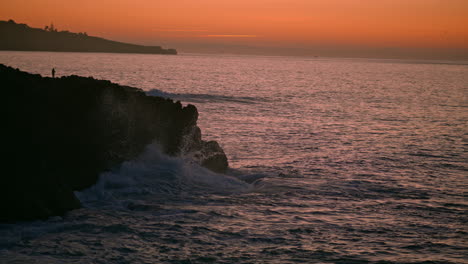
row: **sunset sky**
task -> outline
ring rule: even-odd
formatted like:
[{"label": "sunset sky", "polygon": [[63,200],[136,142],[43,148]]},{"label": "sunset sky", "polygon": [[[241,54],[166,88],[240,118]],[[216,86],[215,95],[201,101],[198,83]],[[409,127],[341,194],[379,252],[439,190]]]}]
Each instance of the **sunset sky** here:
[{"label": "sunset sky", "polygon": [[13,0],[0,0],[0,20],[14,19],[17,23],[25,23],[33,27],[43,27],[52,22],[60,30],[69,30],[75,32],[82,32],[115,40],[151,45],[160,45],[170,48],[175,48],[182,52],[217,51],[223,52],[274,53],[297,55],[354,56],[365,56],[402,57],[413,55],[421,57],[426,55],[456,57],[468,57],[468,0],[462,0],[203,0]]}]

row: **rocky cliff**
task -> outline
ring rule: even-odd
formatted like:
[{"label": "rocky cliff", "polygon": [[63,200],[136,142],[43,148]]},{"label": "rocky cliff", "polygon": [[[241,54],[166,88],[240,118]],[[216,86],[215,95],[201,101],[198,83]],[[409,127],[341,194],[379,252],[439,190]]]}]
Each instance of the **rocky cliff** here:
[{"label": "rocky cliff", "polygon": [[24,72],[0,64],[1,102],[3,115],[2,146],[5,156],[2,160],[2,168],[0,190],[0,221],[11,221],[35,219],[62,214],[69,210],[80,207],[80,203],[74,195],[73,191],[84,189],[94,184],[101,172],[108,170],[126,160],[136,157],[149,143],[157,142],[165,153],[172,155],[178,155],[184,152],[200,153],[195,156],[200,164],[216,172],[226,171],[228,164],[224,152],[215,141],[206,142],[201,139],[201,132],[197,125],[198,112],[195,106],[191,105],[184,107],[179,103],[166,98],[148,96],[139,89],[119,85],[103,80],[74,76],[50,78]]}]

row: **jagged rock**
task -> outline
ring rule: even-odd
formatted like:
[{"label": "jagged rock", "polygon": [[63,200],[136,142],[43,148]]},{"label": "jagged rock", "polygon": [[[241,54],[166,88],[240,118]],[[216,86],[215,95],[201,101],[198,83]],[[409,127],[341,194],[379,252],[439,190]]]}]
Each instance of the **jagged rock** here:
[{"label": "jagged rock", "polygon": [[203,142],[203,146],[201,149],[203,159],[200,161],[203,166],[213,171],[223,173],[221,172],[225,172],[228,165],[228,161],[226,156],[223,150],[216,141],[211,141],[207,142]]},{"label": "jagged rock", "polygon": [[3,171],[0,178],[0,221],[10,221],[34,219],[55,215],[60,215],[71,209],[79,208],[80,204],[72,192],[89,187],[96,182],[99,174],[127,160],[134,158],[150,143],[156,141],[165,153],[178,156],[182,152],[200,153],[197,160],[202,165],[216,172],[224,172],[228,165],[226,156],[220,146],[214,141],[206,142],[201,139],[201,131],[197,126],[198,112],[195,106],[191,105],[184,107],[178,102],[166,98],[148,96],[139,89],[119,85],[106,81],[76,76],[57,78],[44,78],[39,75],[26,73],[0,64],[1,102],[4,115],[2,122],[2,145],[6,158],[2,160]]}]

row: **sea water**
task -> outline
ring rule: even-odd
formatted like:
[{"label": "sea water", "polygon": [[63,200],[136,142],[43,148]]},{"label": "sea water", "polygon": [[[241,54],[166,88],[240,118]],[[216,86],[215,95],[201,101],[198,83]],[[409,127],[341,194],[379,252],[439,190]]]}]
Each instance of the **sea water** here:
[{"label": "sea water", "polygon": [[325,58],[186,54],[176,56],[86,53],[0,52],[0,63],[48,76],[55,67],[57,77],[69,75],[89,76],[143,89],[148,95],[169,97],[197,107],[200,113],[199,123],[205,140],[217,140],[227,154],[231,168],[226,175],[217,174],[193,164],[188,157],[168,157],[160,152],[157,145],[151,145],[138,157],[102,174],[97,185],[76,194],[85,207],[49,220],[0,225],[0,263],[468,263],[468,64],[463,62],[347,59]]}]

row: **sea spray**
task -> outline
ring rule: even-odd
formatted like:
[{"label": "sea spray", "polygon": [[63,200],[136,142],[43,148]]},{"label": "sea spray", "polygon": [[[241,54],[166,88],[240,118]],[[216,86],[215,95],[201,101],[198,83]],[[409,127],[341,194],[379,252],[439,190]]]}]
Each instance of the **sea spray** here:
[{"label": "sea spray", "polygon": [[101,174],[97,183],[93,186],[80,192],[75,192],[76,195],[85,206],[109,206],[123,208],[127,207],[130,197],[134,202],[140,198],[145,200],[148,195],[164,199],[168,196],[180,196],[185,194],[206,193],[213,193],[217,192],[225,194],[235,192],[244,192],[250,190],[251,186],[247,183],[231,176],[215,173],[201,166],[188,157],[171,157],[161,152],[159,144],[153,143],[146,147],[145,151],[136,158],[125,162],[116,168],[110,171]]}]

